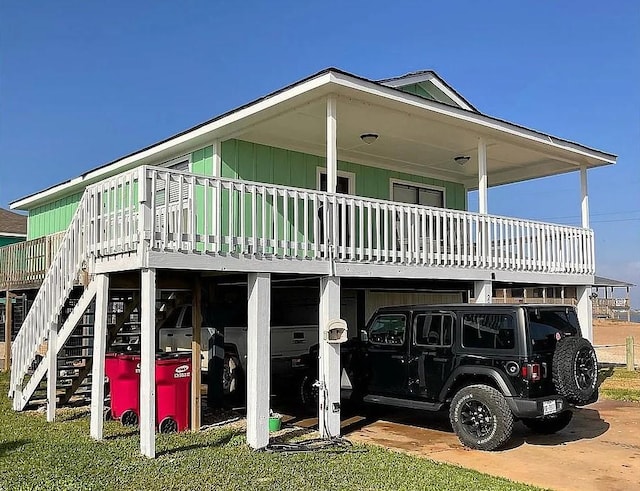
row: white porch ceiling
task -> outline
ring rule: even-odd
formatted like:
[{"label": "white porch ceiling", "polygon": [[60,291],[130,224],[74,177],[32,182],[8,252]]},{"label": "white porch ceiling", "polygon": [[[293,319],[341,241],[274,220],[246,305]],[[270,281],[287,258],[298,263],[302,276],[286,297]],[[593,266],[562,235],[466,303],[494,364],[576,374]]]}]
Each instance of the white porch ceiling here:
[{"label": "white porch ceiling", "polygon": [[[339,160],[380,167],[462,183],[472,190],[478,186],[477,152],[478,138],[483,137],[487,143],[488,184],[492,186],[579,170],[581,165],[592,167],[609,163],[573,152],[552,147],[455,118],[395,101],[385,99],[344,87],[334,87],[333,92],[337,98],[337,143]],[[326,101],[325,95],[309,101],[310,93],[300,96],[299,104],[286,111],[279,113],[234,134],[234,138],[325,156]],[[379,134],[378,140],[371,144],[365,144],[359,137],[366,132]],[[470,159],[463,167],[452,160],[459,155],[468,155]]]}]

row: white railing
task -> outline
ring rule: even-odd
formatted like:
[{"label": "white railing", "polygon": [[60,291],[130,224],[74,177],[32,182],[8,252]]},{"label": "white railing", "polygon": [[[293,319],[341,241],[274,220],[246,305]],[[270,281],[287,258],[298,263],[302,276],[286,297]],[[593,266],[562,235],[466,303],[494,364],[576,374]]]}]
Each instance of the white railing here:
[{"label": "white railing", "polygon": [[234,254],[302,259],[329,260],[332,256],[336,261],[416,266],[453,267],[539,272],[594,274],[593,235],[591,230],[524,220],[392,202],[261,183],[201,176],[159,168],[146,168],[146,202],[150,217],[146,226],[153,250],[189,253]]},{"label": "white railing", "polygon": [[55,322],[77,279],[79,271],[95,258],[139,252],[146,240],[152,250],[189,254],[230,255],[308,261],[330,261],[429,267],[446,267],[577,274],[594,274],[593,232],[587,229],[379,200],[269,184],[202,176],[161,168],[143,166],[87,187],[48,271],[32,307],[12,347],[12,367],[10,395],[19,390],[39,348],[46,339],[50,325]]},{"label": "white railing", "polygon": [[10,396],[22,386],[23,379],[34,360],[39,348],[48,337],[49,328],[52,322],[57,322],[57,317],[76,281],[80,270],[86,265],[88,245],[88,239],[86,232],[89,218],[87,203],[87,193],[81,199],[69,227],[63,236],[58,249],[44,278],[38,293],[12,346],[12,364],[10,388]]}]

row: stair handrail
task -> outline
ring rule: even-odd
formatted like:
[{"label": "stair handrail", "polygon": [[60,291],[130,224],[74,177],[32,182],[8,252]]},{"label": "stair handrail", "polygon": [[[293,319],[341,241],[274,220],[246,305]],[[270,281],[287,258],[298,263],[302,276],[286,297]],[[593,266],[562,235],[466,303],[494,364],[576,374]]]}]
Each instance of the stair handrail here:
[{"label": "stair handrail", "polygon": [[12,345],[12,364],[9,396],[12,397],[21,385],[24,377],[27,373],[39,348],[47,338],[51,323],[56,321],[59,313],[74,286],[78,273],[87,263],[89,256],[89,236],[88,232],[91,218],[89,207],[89,188],[87,188],[81,197],[75,212],[46,273],[35,299]]}]

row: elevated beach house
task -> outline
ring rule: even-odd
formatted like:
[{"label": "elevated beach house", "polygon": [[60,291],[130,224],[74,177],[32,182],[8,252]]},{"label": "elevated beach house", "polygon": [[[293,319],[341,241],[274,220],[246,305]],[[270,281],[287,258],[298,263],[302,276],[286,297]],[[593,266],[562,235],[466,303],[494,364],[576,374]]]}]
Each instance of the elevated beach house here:
[{"label": "elevated beach house", "polygon": [[[11,395],[15,410],[22,410],[47,375],[49,420],[55,417],[57,358],[87,310],[94,304],[91,338],[91,435],[102,439],[104,359],[114,322],[109,305],[110,295],[125,282],[137,291],[141,357],[141,452],[148,456],[155,456],[154,354],[156,350],[156,302],[160,283],[174,277],[201,282],[217,280],[217,296],[240,276],[246,297],[237,307],[247,310],[247,440],[254,449],[268,444],[270,365],[270,334],[272,296],[280,282],[313,282],[320,348],[320,433],[329,437],[340,433],[340,344],[333,342],[343,316],[352,335],[366,317],[374,300],[379,304],[420,291],[431,294],[459,292],[459,301],[491,302],[494,289],[508,285],[566,286],[576,288],[579,317],[587,336],[591,338],[591,286],[594,281],[594,237],[589,225],[587,170],[616,162],[614,155],[483,114],[431,70],[375,82],[331,67],[155,144],[12,203],[11,208],[28,211],[28,239],[35,241],[62,233],[42,275],[37,295],[12,348]],[[582,226],[574,227],[490,214],[487,187],[575,171],[581,192]],[[467,191],[479,190],[479,213],[467,212]],[[194,308],[194,359],[199,359],[200,316]],[[355,291],[355,315],[347,314],[346,291]],[[126,306],[112,315],[127,316]],[[196,291],[192,303],[204,302]],[[28,270],[24,261],[11,263]]]}]

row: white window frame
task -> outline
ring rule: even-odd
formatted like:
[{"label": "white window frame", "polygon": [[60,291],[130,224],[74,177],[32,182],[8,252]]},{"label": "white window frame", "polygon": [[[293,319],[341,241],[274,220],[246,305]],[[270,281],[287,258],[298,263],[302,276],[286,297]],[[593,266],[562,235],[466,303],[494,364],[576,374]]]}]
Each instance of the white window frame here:
[{"label": "white window frame", "polygon": [[185,161],[188,161],[188,171],[192,173],[192,153],[188,153],[181,156],[158,164],[159,167],[164,167],[169,168]]},{"label": "white window frame", "polygon": [[[348,186],[349,190],[348,194],[355,195],[355,184],[356,174],[351,172],[338,170],[336,175],[339,177],[348,178]],[[321,191],[320,183],[321,185],[321,174],[327,174],[327,169],[324,167],[316,166],[316,190]]]},{"label": "white window frame", "polygon": [[446,188],[444,187],[431,185],[393,178],[390,178],[389,191],[389,200],[394,202],[394,197],[393,188],[394,184],[398,184],[402,185],[415,187],[433,191],[438,191],[442,193],[443,200],[443,204],[442,208],[445,209],[447,208],[447,203]]}]

